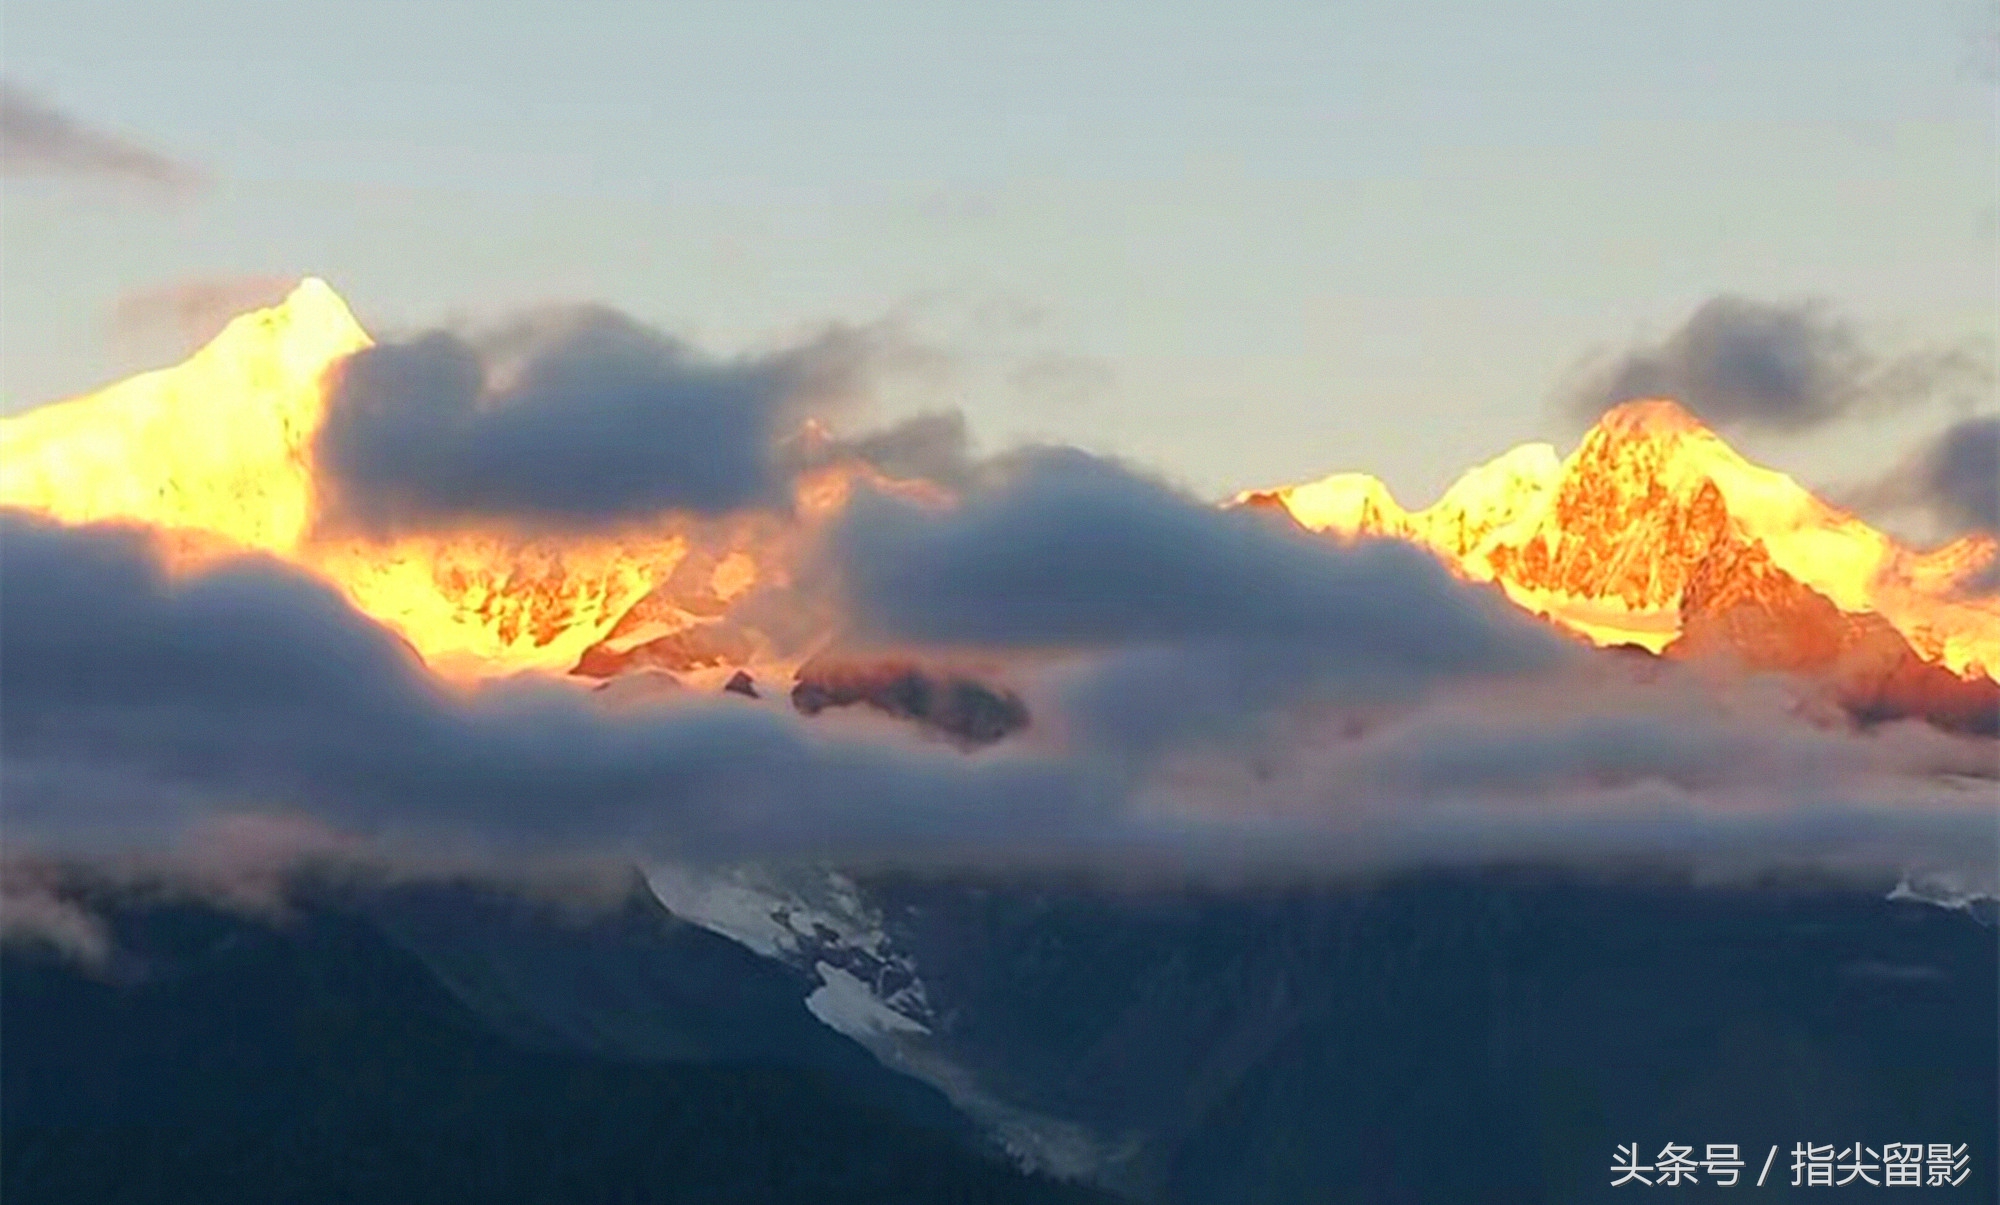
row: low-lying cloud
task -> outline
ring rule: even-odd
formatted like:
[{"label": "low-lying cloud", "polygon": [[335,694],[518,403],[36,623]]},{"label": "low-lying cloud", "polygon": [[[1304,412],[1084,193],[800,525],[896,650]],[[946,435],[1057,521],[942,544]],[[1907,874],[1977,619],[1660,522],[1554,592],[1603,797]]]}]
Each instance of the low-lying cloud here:
[{"label": "low-lying cloud", "polygon": [[1927,348],[1887,357],[1872,348],[1860,329],[1820,301],[1776,303],[1723,294],[1705,302],[1666,338],[1587,367],[1565,394],[1564,407],[1587,422],[1614,405],[1637,398],[1670,397],[1681,402],[1712,425],[1797,433],[1845,418],[1937,400],[1972,403],[1990,391],[1993,373],[1990,350],[1977,344]]},{"label": "low-lying cloud", "polygon": [[443,331],[371,348],[346,360],[334,384],[316,452],[341,520],[378,532],[495,520],[568,528],[614,523],[675,511],[710,514],[786,504],[788,477],[778,444],[807,414],[843,407],[863,392],[872,344],[868,333],[844,328],[772,354],[717,361],[611,310],[582,308],[540,315],[474,339]]},{"label": "low-lying cloud", "polygon": [[702,706],[609,713],[572,688],[500,686],[462,697],[433,682],[410,652],[324,587],[277,563],[252,557],[184,582],[169,581],[133,532],[64,529],[7,519],[6,607],[0,615],[0,741],[10,833],[90,840],[156,839],[216,810],[299,811],[349,833],[498,845],[709,856],[949,847],[1096,823],[1102,805],[1086,775],[1028,757],[967,758],[887,741],[823,740],[794,715],[719,700]]},{"label": "low-lying cloud", "polygon": [[1281,643],[1298,651],[1330,650],[1357,675],[1375,672],[1426,674],[1515,670],[1549,658],[1557,643],[1548,633],[1450,576],[1433,556],[1399,541],[1346,546],[1283,528],[1252,512],[1221,510],[1104,460],[1068,449],[1038,449],[995,463],[987,481],[947,511],[872,495],[858,500],[834,537],[835,553],[855,614],[881,636],[943,644],[1034,648],[1226,641]]},{"label": "low-lying cloud", "polygon": [[[882,583],[918,586],[930,569],[966,569],[964,549],[1007,549],[1028,588],[991,598],[997,579],[944,582],[897,617],[935,635],[1035,650],[1096,689],[1060,695],[1061,714],[1017,743],[968,756],[865,718],[802,719],[779,702],[691,695],[652,705],[610,706],[575,687],[513,682],[466,690],[441,685],[400,643],[318,582],[268,559],[244,558],[193,576],[168,576],[139,532],[4,519],[0,622],[0,802],[12,850],[90,855],[173,847],[233,816],[281,816],[372,856],[822,861],[1038,862],[1121,869],[1341,871],[1446,858],[1646,856],[1949,868],[1992,882],[1992,746],[1907,726],[1861,734],[1809,728],[1779,704],[1632,679],[1621,661],[1558,653],[1485,614],[1476,591],[1369,548],[1296,548],[1273,528],[1220,527],[1262,550],[1224,557],[1171,491],[1104,466],[1057,462],[1018,468],[957,518],[864,508],[851,522],[887,522],[883,535],[846,531]],[[1320,641],[1301,655],[1321,689],[1257,700],[1257,723],[1226,729],[1167,724],[1135,744],[1109,721],[1157,700],[1157,680],[1119,678],[1134,656],[1213,658],[1240,684],[1244,651],[1275,657],[1282,635]],[[1269,597],[1205,612],[1199,585],[1175,599],[1161,570],[1223,567]],[[41,930],[89,951],[90,929],[68,914],[31,915]],[[1137,533],[1128,549],[1094,525],[1123,513]],[[1435,647],[1411,629],[1427,619],[1442,626]],[[1380,688],[1403,674],[1419,685],[1398,694]],[[1048,652],[1053,639],[1089,646]]]},{"label": "low-lying cloud", "polygon": [[1996,890],[1995,852],[2000,826],[1991,795],[2000,760],[1993,745],[1908,722],[1859,733],[1802,724],[1775,683],[1738,682],[1727,695],[1677,672],[1633,678],[1599,664],[1568,667],[1551,678],[1474,686],[1398,712],[1364,717],[1340,708],[1303,709],[1286,715],[1251,740],[1227,749],[1188,747],[1171,753],[1141,789],[1142,806],[1170,816],[1211,813],[1221,799],[1239,820],[1231,835],[1240,854],[1282,862],[1289,842],[1301,862],[1326,866],[1539,859],[1566,861],[1633,858],[1689,862],[1723,874],[1787,865],[1828,869],[1945,871],[1987,893]]},{"label": "low-lying cloud", "polygon": [[1345,546],[1280,526],[1253,512],[1220,510],[1114,464],[1073,450],[1041,449],[995,461],[957,507],[945,510],[878,497],[860,498],[831,538],[833,557],[858,634],[890,643],[1089,654],[1053,677],[1071,718],[1113,744],[1144,749],[1196,729],[1225,726],[1316,693],[1371,699],[1408,696],[1442,680],[1526,672],[1551,665],[1569,646],[1485,590],[1456,580],[1429,554],[1397,541]]}]

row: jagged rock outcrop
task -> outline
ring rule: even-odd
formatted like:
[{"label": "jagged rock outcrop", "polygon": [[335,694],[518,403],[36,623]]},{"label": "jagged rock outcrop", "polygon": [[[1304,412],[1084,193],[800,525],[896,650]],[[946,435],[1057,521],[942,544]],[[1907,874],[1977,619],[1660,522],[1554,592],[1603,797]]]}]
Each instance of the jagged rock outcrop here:
[{"label": "jagged rock outcrop", "polygon": [[749,637],[735,627],[720,623],[701,623],[621,650],[605,643],[587,649],[571,672],[577,676],[603,679],[638,670],[655,669],[673,673],[741,664],[750,659],[756,649]]},{"label": "jagged rock outcrop", "polygon": [[1013,691],[954,669],[929,667],[901,658],[857,658],[823,654],[801,665],[791,697],[795,709],[809,717],[827,709],[861,704],[895,717],[908,719],[967,744],[978,745],[993,743],[1027,726],[1030,717],[1025,703]]}]

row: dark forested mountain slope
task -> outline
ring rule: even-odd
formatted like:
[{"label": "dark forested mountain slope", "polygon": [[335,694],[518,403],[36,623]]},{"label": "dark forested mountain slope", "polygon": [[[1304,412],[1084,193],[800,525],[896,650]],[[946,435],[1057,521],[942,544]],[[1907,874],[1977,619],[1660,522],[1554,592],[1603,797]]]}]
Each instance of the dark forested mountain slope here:
[{"label": "dark forested mountain slope", "polygon": [[[10,946],[0,971],[0,1119],[4,1124],[4,1199],[11,1205],[39,1202],[562,1202],[1053,1202],[1097,1199],[1087,1191],[1028,1178],[969,1146],[961,1132],[912,1120],[910,1102],[869,1077],[891,1078],[856,1048],[850,1062],[799,1007],[800,1031],[754,1041],[722,1033],[729,1017],[694,1017],[681,1027],[708,1044],[675,1060],[623,1058],[581,1048],[549,1026],[539,1041],[522,1035],[540,1021],[522,1019],[510,1035],[444,987],[434,970],[371,920],[342,909],[312,908],[274,925],[195,906],[146,906],[115,914],[119,956],[100,972]],[[761,1011],[739,1000],[737,1023],[783,1027],[781,1001],[766,998]],[[711,950],[709,993],[728,995],[729,953]]]},{"label": "dark forested mountain slope", "polygon": [[897,948],[910,959],[955,1062],[1012,1105],[1087,1126],[1115,1156],[1106,1177],[1133,1195],[1165,1202],[1552,1202],[1612,1199],[1607,1172],[1617,1144],[1736,1143],[1761,1157],[1776,1143],[1786,1175],[1794,1143],[1968,1142],[1973,1170],[1960,1199],[1995,1201],[2000,1149],[2000,931],[1969,914],[1844,886],[1713,887],[1654,877],[1623,880],[1527,870],[1413,874],[1375,884],[1192,891],[969,879],[876,878],[865,883]]}]

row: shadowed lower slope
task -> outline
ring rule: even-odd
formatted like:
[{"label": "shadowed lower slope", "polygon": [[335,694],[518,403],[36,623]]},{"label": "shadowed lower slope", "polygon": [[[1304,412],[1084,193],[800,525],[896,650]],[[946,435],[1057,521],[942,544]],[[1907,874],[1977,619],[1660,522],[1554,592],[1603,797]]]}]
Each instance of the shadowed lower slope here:
[{"label": "shadowed lower slope", "polygon": [[274,927],[196,907],[127,910],[115,919],[121,953],[103,978],[51,958],[9,949],[0,988],[0,1097],[4,1097],[4,1197],[12,1205],[39,1202],[481,1201],[486,1202],[1051,1202],[1101,1199],[1086,1191],[1028,1178],[966,1146],[958,1134],[920,1124],[856,1091],[836,1069],[747,1060],[647,1061],[606,1057],[564,1042],[526,1044],[503,1036],[444,987],[429,968],[367,920],[323,909]]}]

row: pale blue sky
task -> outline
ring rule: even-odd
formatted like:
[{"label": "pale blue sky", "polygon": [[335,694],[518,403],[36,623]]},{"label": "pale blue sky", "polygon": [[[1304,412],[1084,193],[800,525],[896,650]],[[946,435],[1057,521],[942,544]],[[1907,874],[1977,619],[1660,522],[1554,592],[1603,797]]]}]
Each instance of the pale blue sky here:
[{"label": "pale blue sky", "polygon": [[[162,358],[110,333],[119,296],[188,279],[319,273],[380,333],[552,300],[604,300],[723,352],[766,344],[824,320],[899,320],[961,357],[953,376],[904,380],[891,405],[962,404],[987,448],[1039,436],[1120,452],[1209,493],[1365,466],[1420,504],[1461,467],[1529,437],[1574,438],[1548,396],[1581,355],[1669,329],[1712,293],[1829,298],[1893,348],[1995,334],[1995,85],[1975,64],[1988,0],[1606,0],[1070,3],[494,3],[7,0],[4,74],[75,117],[200,165],[214,183],[179,200],[83,180],[9,179],[1,228],[0,352],[7,409],[60,398]],[[1745,438],[1748,450],[1821,482],[1874,472],[1942,415],[1922,412],[1806,438]]]}]

